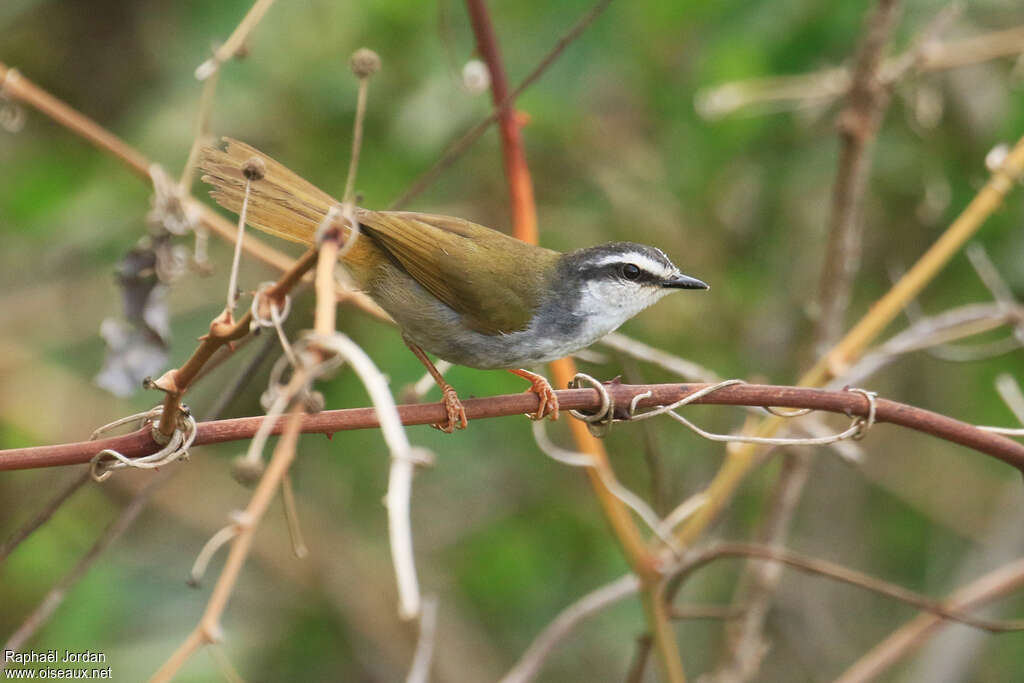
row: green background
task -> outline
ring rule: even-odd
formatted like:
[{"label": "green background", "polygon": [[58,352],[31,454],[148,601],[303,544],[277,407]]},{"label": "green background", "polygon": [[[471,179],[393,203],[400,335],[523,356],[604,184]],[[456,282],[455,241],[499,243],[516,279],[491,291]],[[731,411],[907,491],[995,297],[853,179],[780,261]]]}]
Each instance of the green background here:
[{"label": "green background", "polygon": [[[717,121],[700,117],[693,103],[699,90],[736,79],[809,72],[844,62],[853,53],[868,3],[768,2],[642,2],[617,2],[518,102],[531,119],[523,133],[536,193],[542,245],[565,250],[619,238],[656,244],[712,291],[674,295],[625,325],[623,332],[735,378],[789,384],[814,359],[811,331],[837,154],[836,106],[782,112],[746,111]],[[251,142],[336,196],[344,187],[356,88],[346,63],[354,48],[371,46],[384,62],[372,84],[358,189],[367,208],[385,208],[460,133],[489,111],[489,96],[467,94],[457,76],[473,52],[473,38],[461,3],[344,2],[278,2],[249,40],[250,55],[223,67],[213,118],[213,132]],[[437,453],[437,465],[418,473],[412,500],[421,587],[440,596],[436,681],[495,681],[562,607],[628,569],[582,473],[552,462],[536,448],[524,417],[477,422],[454,437],[410,427],[410,440]],[[157,403],[152,393],[119,402],[90,384],[104,357],[99,322],[121,311],[112,271],[144,231],[150,190],[121,166],[41,115],[31,112],[21,133],[0,135],[0,447],[81,440],[96,426]],[[388,681],[403,679],[415,639],[398,619],[383,505],[389,459],[378,432],[303,437],[293,474],[311,557],[293,559],[278,504],[272,507],[224,617],[225,651],[247,681]],[[939,597],[1024,551],[1015,527],[1024,509],[1019,473],[982,455],[918,434],[881,425],[862,442],[865,464],[851,467],[819,448],[788,545]],[[178,174],[187,155],[201,88],[191,74],[248,9],[246,1],[52,2],[21,0],[0,6],[0,59]],[[849,325],[935,240],[985,181],[988,150],[1024,135],[1021,67],[1006,59],[953,71],[912,77],[896,86],[878,141],[864,207],[864,256],[846,319]],[[242,444],[200,448],[127,534],[77,584],[31,646],[106,652],[116,680],[142,680],[156,669],[197,622],[224,555],[220,553],[201,589],[183,583],[200,546],[249,496],[228,474]],[[787,572],[766,629],[772,645],[757,680],[827,681],[916,612],[907,606],[823,579]],[[88,486],[0,567],[0,637],[6,639],[151,474],[119,473],[103,486]],[[992,388],[998,373],[1024,377],[1021,351],[976,363],[950,363],[919,352],[902,358],[862,384],[884,395],[975,423],[1013,425],[1013,416]],[[666,511],[708,482],[725,451],[665,419],[615,427],[606,441],[621,481]],[[583,625],[550,659],[541,681],[623,680],[644,621],[638,603],[628,600]],[[497,134],[491,131],[411,207],[509,229],[510,218]],[[522,79],[590,4],[528,1],[490,3],[511,82]],[[181,364],[222,304],[231,248],[212,240],[213,275],[191,274],[171,288],[172,364]],[[1024,206],[1019,188],[977,236],[1018,298],[1024,291]],[[393,330],[343,306],[338,326],[366,348],[398,392],[423,373]],[[0,475],[0,536],[22,524],[72,472],[53,470]],[[986,636],[962,657],[962,681],[1007,681],[1024,667],[1024,634]],[[712,536],[744,540],[755,534],[779,464],[774,459],[750,476]],[[927,314],[992,298],[961,254],[944,269],[918,300]],[[689,675],[713,669],[725,643],[720,621],[684,621],[676,629]],[[973,2],[943,35],[951,39],[1024,23],[1017,2]],[[580,368],[598,377],[656,382],[676,379],[665,371],[597,346]],[[682,591],[683,602],[728,603],[741,564],[722,560],[696,574]],[[523,382],[505,373],[454,368],[448,376],[464,397],[520,391]],[[944,3],[907,2],[892,47],[905,50]],[[368,399],[351,372],[321,384],[329,408],[365,406]],[[236,358],[190,392],[189,403],[201,415],[246,361]],[[925,649],[892,672],[890,681],[934,680],[928,670],[948,648]],[[744,414],[729,408],[693,408],[685,413],[712,430],[738,429]],[[257,415],[267,367],[228,411]],[[219,673],[205,651],[189,661],[179,680],[211,680]],[[242,268],[243,289],[273,277],[272,270],[248,261]],[[288,326],[309,328],[312,297],[300,295]],[[971,630],[954,628],[955,644],[973,643]],[[1002,614],[1024,611],[1021,600],[1006,600]],[[549,429],[555,440],[569,445],[562,423]],[[652,484],[651,456],[661,472]]]}]

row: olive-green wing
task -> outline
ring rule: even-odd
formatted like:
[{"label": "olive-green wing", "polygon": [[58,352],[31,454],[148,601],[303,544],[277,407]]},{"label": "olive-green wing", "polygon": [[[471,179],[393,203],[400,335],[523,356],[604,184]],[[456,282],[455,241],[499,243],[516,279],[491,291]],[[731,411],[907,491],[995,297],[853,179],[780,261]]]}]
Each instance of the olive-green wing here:
[{"label": "olive-green wing", "polygon": [[524,329],[528,324],[543,292],[547,290],[559,253],[525,243],[502,233],[458,218],[409,212],[380,212],[361,210],[357,217],[370,236],[383,246],[410,275],[434,296],[464,316],[465,323],[473,329],[486,334],[508,333]]}]

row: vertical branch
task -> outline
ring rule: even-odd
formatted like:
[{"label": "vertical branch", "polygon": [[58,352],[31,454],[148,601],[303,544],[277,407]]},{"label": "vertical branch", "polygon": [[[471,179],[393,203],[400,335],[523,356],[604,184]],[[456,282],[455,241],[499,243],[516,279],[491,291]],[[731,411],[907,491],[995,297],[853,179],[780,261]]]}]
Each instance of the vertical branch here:
[{"label": "vertical branch", "polygon": [[[887,46],[899,15],[899,0],[880,0],[867,18],[852,69],[852,82],[837,121],[840,141],[838,168],[831,201],[828,240],[819,289],[819,313],[815,333],[816,345],[822,347],[832,344],[841,334],[861,254],[863,205],[869,177],[875,139],[890,99],[890,88],[882,83],[881,72]],[[731,643],[718,671],[730,679],[747,680],[756,677],[766,650],[762,633],[783,569],[777,563],[749,561],[733,602],[747,606],[737,637]],[[773,545],[784,545],[814,460],[802,453],[787,453],[770,498],[769,510],[758,540]]]},{"label": "vertical branch", "polygon": [[[1001,165],[944,233],[918,260],[914,265],[861,319],[837,344],[800,378],[799,385],[803,387],[819,387],[843,372],[862,355],[865,349],[902,311],[907,302],[911,301],[938,273],[1001,204],[1016,182],[1024,173],[1024,138],[1020,138]],[[679,542],[685,545],[693,542],[717,516],[747,474],[756,463],[758,449],[755,445],[747,444],[729,453],[707,489],[705,505],[682,526],[677,535]],[[769,436],[777,432],[784,420],[774,416],[762,421],[754,435]]]},{"label": "vertical branch", "polygon": [[607,8],[612,0],[598,0],[595,5],[576,22],[556,43],[537,65],[507,96],[505,100],[488,115],[482,119],[446,148],[441,157],[429,168],[418,176],[407,190],[388,207],[391,210],[399,210],[424,191],[446,170],[451,167],[494,122],[498,120],[506,104],[510,103],[540,78],[561,55],[571,43],[579,37]]},{"label": "vertical branch", "polygon": [[889,101],[889,88],[880,81],[885,50],[899,14],[899,0],[880,0],[866,22],[866,31],[858,48],[852,74],[852,84],[846,98],[846,103],[837,120],[840,142],[838,170],[832,195],[828,242],[819,290],[819,317],[816,334],[816,343],[824,348],[838,338],[843,328],[844,314],[848,306],[854,277],[859,266],[862,236],[862,208],[872,157],[874,139]]},{"label": "vertical branch", "polygon": [[[614,478],[604,445],[588,432],[585,424],[573,419],[569,425],[578,450],[590,455],[595,466],[586,468],[591,484],[630,564],[643,583],[645,610],[649,626],[667,679],[674,683],[684,681],[685,677],[674,634],[661,601],[660,578],[652,555],[625,505],[609,490],[605,482]],[[498,110],[505,170],[512,204],[514,236],[531,244],[537,242],[537,224],[532,182],[526,161],[519,124],[514,109],[514,98],[509,97],[508,84],[495,33],[484,0],[466,0],[479,52],[490,72],[493,101]],[[550,364],[556,385],[566,386],[577,373],[572,359],[565,358]]]},{"label": "vertical branch", "polygon": [[477,43],[477,49],[490,71],[492,99],[494,106],[499,107],[498,120],[501,136],[504,164],[512,205],[514,233],[520,240],[535,244],[538,238],[536,214],[532,183],[523,148],[520,126],[513,102],[508,100],[508,83],[493,27],[484,0],[467,0],[467,6]]},{"label": "vertical branch", "polygon": [[218,70],[220,65],[232,58],[241,50],[247,37],[268,11],[274,0],[256,0],[252,6],[225,42],[215,50],[214,55],[195,70],[195,77],[199,80],[205,80]]}]

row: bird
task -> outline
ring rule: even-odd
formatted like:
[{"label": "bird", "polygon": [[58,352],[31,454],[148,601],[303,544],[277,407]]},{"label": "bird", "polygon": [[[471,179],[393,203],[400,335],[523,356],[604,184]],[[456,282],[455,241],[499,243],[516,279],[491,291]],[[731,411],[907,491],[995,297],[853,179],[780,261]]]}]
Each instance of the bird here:
[{"label": "bird", "polygon": [[[403,340],[434,378],[441,390],[448,421],[433,426],[449,433],[467,427],[465,412],[456,392],[435,367],[426,352],[455,364],[480,369],[505,369],[528,380],[540,401],[532,419],[558,418],[558,399],[545,377],[522,368],[556,360],[586,348],[668,294],[682,290],[708,290],[707,283],[683,273],[659,248],[631,242],[614,242],[562,252],[530,244],[493,229],[456,217],[404,211],[378,211],[355,207],[352,214],[359,227],[353,242],[344,249],[340,259],[352,282],[386,311],[400,329]],[[294,242],[312,245],[329,212],[341,203],[280,163],[246,143],[224,137],[225,147],[206,145],[197,157],[203,181],[212,186],[211,197],[223,207],[238,214],[247,195],[246,223],[258,229]],[[246,173],[246,165],[259,165],[259,174]],[[351,228],[345,228],[346,241],[354,234]]]}]

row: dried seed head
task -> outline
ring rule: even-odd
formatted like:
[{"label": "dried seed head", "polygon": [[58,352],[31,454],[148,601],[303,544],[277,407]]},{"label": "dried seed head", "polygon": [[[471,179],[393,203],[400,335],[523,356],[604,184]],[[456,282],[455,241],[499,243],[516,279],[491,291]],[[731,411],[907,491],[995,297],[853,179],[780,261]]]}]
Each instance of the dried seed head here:
[{"label": "dried seed head", "polygon": [[325,397],[320,391],[312,391],[303,397],[304,406],[307,413],[314,414],[323,410],[325,406]]},{"label": "dried seed head", "polygon": [[350,59],[350,67],[354,74],[359,78],[366,78],[371,76],[380,70],[381,64],[380,58],[376,52],[367,48],[361,48],[353,53]]},{"label": "dried seed head", "polygon": [[262,180],[266,174],[266,166],[262,159],[254,156],[245,161],[242,166],[242,174],[247,180],[254,181]]},{"label": "dried seed head", "polygon": [[490,86],[490,73],[485,63],[478,59],[467,61],[462,71],[463,87],[471,94],[479,94],[485,92]]},{"label": "dried seed head", "polygon": [[265,468],[263,460],[253,460],[244,455],[240,455],[233,460],[231,471],[233,478],[244,486],[252,487],[262,478]]}]

